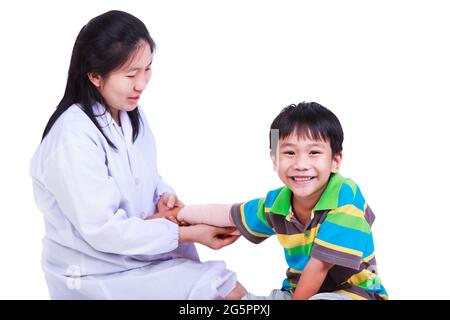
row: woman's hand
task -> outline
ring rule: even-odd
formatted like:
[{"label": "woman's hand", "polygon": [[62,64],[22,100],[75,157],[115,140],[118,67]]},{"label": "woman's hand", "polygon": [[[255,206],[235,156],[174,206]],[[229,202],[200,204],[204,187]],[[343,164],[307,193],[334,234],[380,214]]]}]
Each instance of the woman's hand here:
[{"label": "woman's hand", "polygon": [[183,226],[188,224],[182,221],[179,221],[177,217],[178,214],[181,209],[181,207],[175,207],[175,208],[162,212],[157,213],[150,216],[145,219],[146,220],[150,220],[160,218],[164,218],[169,220],[170,221]]},{"label": "woman's hand", "polygon": [[160,198],[157,204],[157,212],[160,213],[173,209],[177,207],[180,208],[184,206],[184,204],[179,200],[175,194],[167,193],[163,193]]},{"label": "woman's hand", "polygon": [[176,208],[165,210],[166,211],[156,213],[152,215],[145,219],[147,220],[159,218],[168,218],[172,217],[177,218],[178,213],[181,209],[181,207],[174,207]]},{"label": "woman's hand", "polygon": [[204,224],[196,224],[198,225],[182,226],[179,228],[180,232],[179,238],[179,242],[196,242],[204,245],[212,249],[218,250],[226,246],[231,244],[236,241],[239,237],[239,235],[230,235],[237,229],[234,227],[217,227]]}]

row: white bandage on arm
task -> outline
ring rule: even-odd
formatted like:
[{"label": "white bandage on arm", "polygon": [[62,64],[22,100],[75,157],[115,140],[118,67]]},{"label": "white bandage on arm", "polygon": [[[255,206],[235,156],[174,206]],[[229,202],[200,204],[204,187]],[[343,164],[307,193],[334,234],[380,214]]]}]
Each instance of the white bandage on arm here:
[{"label": "white bandage on arm", "polygon": [[184,221],[190,224],[205,224],[222,227],[236,226],[232,220],[230,210],[233,205],[225,204],[205,204],[203,205],[187,205],[182,208],[177,215],[177,219],[180,221]]}]

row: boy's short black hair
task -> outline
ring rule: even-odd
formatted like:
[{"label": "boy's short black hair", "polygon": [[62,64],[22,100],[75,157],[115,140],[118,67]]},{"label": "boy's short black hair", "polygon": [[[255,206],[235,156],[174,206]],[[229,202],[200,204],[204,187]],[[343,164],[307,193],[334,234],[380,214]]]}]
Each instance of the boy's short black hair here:
[{"label": "boy's short black hair", "polygon": [[278,129],[278,139],[283,139],[295,133],[300,137],[306,137],[310,139],[317,140],[329,141],[332,151],[333,156],[341,152],[344,135],[341,125],[337,117],[330,110],[315,102],[302,102],[297,105],[292,104],[284,108],[271,124],[270,141],[270,146],[272,153],[275,152],[277,145],[271,145],[277,142],[272,135],[274,130]]}]

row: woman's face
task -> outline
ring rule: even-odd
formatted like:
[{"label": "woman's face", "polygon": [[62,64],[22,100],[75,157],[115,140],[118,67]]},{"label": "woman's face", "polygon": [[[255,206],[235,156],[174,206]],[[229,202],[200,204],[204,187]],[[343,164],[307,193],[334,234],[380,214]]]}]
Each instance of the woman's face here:
[{"label": "woman's face", "polygon": [[153,57],[148,42],[142,42],[137,48],[135,53],[131,57],[122,67],[112,72],[106,77],[90,74],[89,77],[92,83],[97,87],[114,119],[118,122],[118,118],[119,111],[131,111],[136,108],[140,97],[151,77],[152,73],[151,66]]}]

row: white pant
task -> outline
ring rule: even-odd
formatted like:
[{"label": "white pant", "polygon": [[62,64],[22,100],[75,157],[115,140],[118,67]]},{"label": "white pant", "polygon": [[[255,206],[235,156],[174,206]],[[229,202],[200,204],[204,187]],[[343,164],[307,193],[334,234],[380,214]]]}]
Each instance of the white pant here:
[{"label": "white pant", "polygon": [[51,299],[106,299],[121,300],[125,299],[142,300],[148,299],[157,300],[178,300],[193,299],[204,300],[225,298],[235,287],[237,282],[235,273],[227,269],[223,261],[213,261],[201,262],[183,258],[178,258],[165,261],[155,262],[147,266],[117,273],[77,277],[68,277],[48,271],[45,273]]}]

